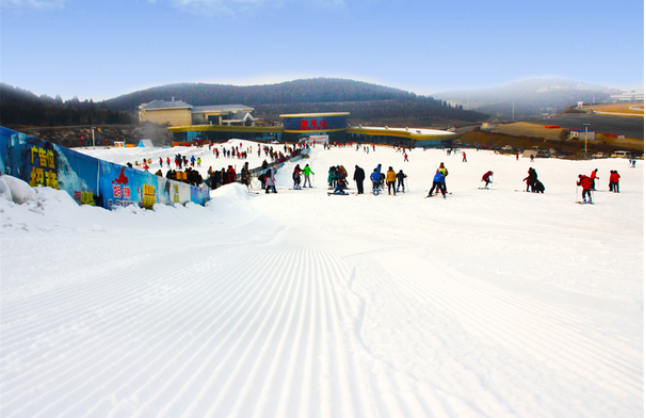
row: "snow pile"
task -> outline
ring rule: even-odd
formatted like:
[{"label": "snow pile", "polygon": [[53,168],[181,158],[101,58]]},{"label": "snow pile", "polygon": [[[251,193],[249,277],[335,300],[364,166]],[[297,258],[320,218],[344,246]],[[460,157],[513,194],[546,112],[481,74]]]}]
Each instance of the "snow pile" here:
[{"label": "snow pile", "polygon": [[[467,150],[468,164],[442,151],[413,150],[404,164],[402,155],[387,147],[368,153],[349,147],[327,151],[319,148],[299,166],[310,165],[314,173],[312,189],[292,191],[291,172],[296,163],[287,164],[277,175],[278,194],[250,193],[238,183],[213,191],[208,206],[156,205],[153,211],[125,207],[114,211],[76,205],[66,193],[40,188],[21,205],[7,196],[31,194],[24,186],[10,186],[10,178],[1,176],[2,254],[0,410],[5,417],[474,417],[643,417],[643,164],[631,170],[625,160],[572,161],[520,159]],[[327,168],[342,163],[351,175],[358,164],[369,174],[378,163],[407,173],[406,194],[327,196]],[[156,150],[130,148],[95,151],[98,158],[131,161],[148,152],[155,163],[162,152],[201,155],[204,167],[242,162],[209,156],[208,149]],[[595,205],[577,205],[576,175],[589,173],[599,168]],[[440,161],[447,165],[449,197],[424,199]],[[532,165],[547,188],[545,194],[525,193],[523,179]],[[620,194],[605,192],[610,169],[621,173]],[[494,170],[493,190],[479,190],[481,175]]]}]

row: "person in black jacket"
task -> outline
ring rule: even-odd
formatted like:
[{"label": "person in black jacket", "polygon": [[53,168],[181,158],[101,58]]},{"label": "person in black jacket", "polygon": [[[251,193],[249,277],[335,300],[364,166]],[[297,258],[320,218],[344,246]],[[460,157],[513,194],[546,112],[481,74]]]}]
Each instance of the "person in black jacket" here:
[{"label": "person in black jacket", "polygon": [[356,182],[357,186],[357,194],[363,194],[363,182],[365,178],[365,173],[363,169],[357,165],[355,165],[355,171],[353,176],[353,180]]},{"label": "person in black jacket", "polygon": [[396,174],[397,182],[397,192],[400,192],[400,186],[403,193],[404,191],[405,193],[405,186],[404,179],[408,176],[403,173],[403,170],[401,170]]}]

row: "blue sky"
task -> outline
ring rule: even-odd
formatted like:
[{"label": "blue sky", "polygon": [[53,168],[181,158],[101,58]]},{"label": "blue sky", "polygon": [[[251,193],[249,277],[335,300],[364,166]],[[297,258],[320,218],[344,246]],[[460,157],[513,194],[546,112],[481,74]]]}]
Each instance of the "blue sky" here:
[{"label": "blue sky", "polygon": [[177,82],[200,82],[242,85],[274,83],[301,78],[338,77],[371,82],[426,95],[448,90],[493,87],[524,79],[544,77],[563,78],[610,87],[643,90],[644,68],[644,1],[550,0],[531,2],[516,1],[349,0],[1,0],[1,81],[41,94],[98,101],[145,88]]}]

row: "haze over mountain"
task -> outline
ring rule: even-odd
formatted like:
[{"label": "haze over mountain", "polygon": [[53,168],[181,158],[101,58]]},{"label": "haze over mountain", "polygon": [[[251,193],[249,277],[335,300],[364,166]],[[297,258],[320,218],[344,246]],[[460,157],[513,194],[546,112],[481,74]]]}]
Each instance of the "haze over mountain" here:
[{"label": "haze over mountain", "polygon": [[543,79],[531,79],[510,83],[503,86],[483,89],[446,91],[433,94],[436,98],[447,101],[454,105],[462,105],[465,109],[474,110],[491,115],[500,119],[511,119],[513,114],[514,119],[529,119],[541,116],[545,113],[560,113],[568,107],[575,105],[580,101],[587,103],[597,103],[611,101],[610,95],[621,93],[621,90],[564,79],[557,79],[545,78]]},{"label": "haze over mountain", "polygon": [[420,96],[404,90],[354,80],[334,78],[297,79],[296,80],[273,84],[245,86],[199,83],[179,83],[155,87],[131,93],[101,102],[110,110],[135,111],[139,105],[160,99],[167,100],[182,100],[194,106],[232,104],[240,103],[256,108],[256,116],[266,120],[278,120],[278,115],[286,113],[317,112],[334,112],[345,111],[350,112],[350,120],[354,123],[374,123],[393,126],[415,126],[460,125],[477,123],[486,119],[487,115],[465,110],[460,105],[453,106],[446,102],[432,97]]}]

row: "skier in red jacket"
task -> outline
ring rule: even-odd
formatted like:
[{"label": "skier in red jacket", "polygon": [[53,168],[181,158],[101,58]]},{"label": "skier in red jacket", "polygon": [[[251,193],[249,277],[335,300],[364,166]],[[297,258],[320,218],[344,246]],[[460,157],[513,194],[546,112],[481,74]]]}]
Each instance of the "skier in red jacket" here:
[{"label": "skier in red jacket", "polygon": [[[583,204],[589,203],[592,204],[592,198],[591,193],[593,180],[589,177],[583,175],[579,175],[579,181],[577,182],[577,186],[581,186],[583,189],[582,196],[583,200]],[[588,202],[586,199],[586,195],[588,196],[589,200]]]},{"label": "skier in red jacket", "polygon": [[611,192],[619,193],[619,178],[621,177],[617,171],[615,170],[611,170],[609,187]]},{"label": "skier in red jacket", "polygon": [[494,174],[493,171],[488,171],[488,172],[484,174],[481,181],[484,181],[485,183],[484,189],[488,189],[488,184],[492,182],[490,179],[490,177]]},{"label": "skier in red jacket", "polygon": [[598,169],[596,169],[592,171],[590,177],[592,184],[592,190],[596,190],[595,180],[600,178],[597,175]]}]

